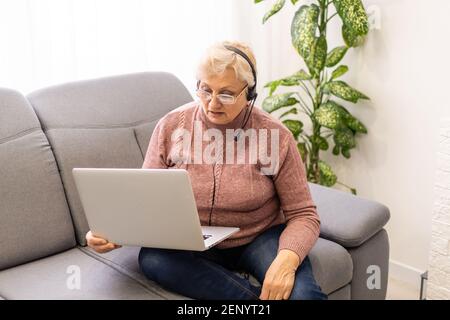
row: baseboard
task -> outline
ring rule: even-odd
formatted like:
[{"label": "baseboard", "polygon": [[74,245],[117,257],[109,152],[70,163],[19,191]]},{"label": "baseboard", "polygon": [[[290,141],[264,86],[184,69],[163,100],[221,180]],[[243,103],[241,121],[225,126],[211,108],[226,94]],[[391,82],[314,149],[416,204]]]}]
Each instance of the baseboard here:
[{"label": "baseboard", "polygon": [[426,271],[417,269],[408,265],[402,263],[391,259],[389,263],[389,277],[399,280],[408,284],[416,288],[419,292],[421,284],[421,275]]}]

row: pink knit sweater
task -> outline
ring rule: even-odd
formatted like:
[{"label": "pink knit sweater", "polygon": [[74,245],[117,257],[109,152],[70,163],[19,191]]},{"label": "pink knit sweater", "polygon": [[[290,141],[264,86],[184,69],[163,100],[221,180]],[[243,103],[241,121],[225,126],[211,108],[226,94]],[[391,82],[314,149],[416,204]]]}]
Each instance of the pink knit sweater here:
[{"label": "pink knit sweater", "polygon": [[[280,122],[258,108],[254,108],[249,120],[244,130],[251,128],[259,131],[264,128],[268,139],[257,139],[257,149],[264,150],[266,155],[276,155],[276,165],[250,156],[255,147],[250,145],[250,138],[242,133],[237,142],[233,139],[226,139],[226,134],[232,129],[240,128],[244,115],[244,111],[228,125],[215,125],[208,120],[198,102],[191,102],[170,112],[157,123],[151,138],[144,162],[143,168],[182,168],[188,171],[192,185],[201,223],[203,225],[239,227],[240,231],[218,245],[217,248],[228,248],[246,244],[270,227],[283,223],[287,225],[280,237],[278,250],[289,249],[297,253],[302,262],[318,238],[320,222],[315,205],[311,197],[306,178],[304,165],[297,149],[297,143],[288,129]],[[216,133],[223,133],[223,148],[218,147],[207,149],[215,139],[196,139],[196,130],[201,128],[202,133],[211,128]],[[203,160],[201,155],[204,150],[211,151],[203,154],[221,155],[223,159]],[[244,153],[245,157],[238,157],[238,143],[245,142]],[[180,130],[184,130],[184,134],[172,135]],[[263,171],[269,167],[273,169]]]}]

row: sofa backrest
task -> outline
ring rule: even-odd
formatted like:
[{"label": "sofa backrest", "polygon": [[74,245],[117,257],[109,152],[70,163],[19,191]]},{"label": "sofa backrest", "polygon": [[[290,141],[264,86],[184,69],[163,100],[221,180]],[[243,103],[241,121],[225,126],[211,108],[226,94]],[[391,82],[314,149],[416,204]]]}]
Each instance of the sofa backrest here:
[{"label": "sofa backrest", "polygon": [[86,245],[85,234],[89,229],[71,172],[74,167],[121,168],[138,168],[142,165],[152,132],[158,120],[170,111],[192,100],[191,96],[182,83],[174,76],[168,73],[150,72],[117,76],[91,80],[74,82],[47,88],[31,93],[27,97],[33,106],[53,149],[59,168],[73,219],[78,244]]},{"label": "sofa backrest", "polygon": [[8,268],[62,251],[75,246],[74,230],[56,162],[47,139],[33,110],[24,96],[16,91],[5,89],[0,89],[0,270]]}]

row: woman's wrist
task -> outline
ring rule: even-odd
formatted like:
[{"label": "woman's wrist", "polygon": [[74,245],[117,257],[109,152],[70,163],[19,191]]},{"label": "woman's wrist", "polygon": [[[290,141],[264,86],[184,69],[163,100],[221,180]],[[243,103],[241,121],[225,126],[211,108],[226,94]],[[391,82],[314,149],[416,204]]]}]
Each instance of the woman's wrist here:
[{"label": "woman's wrist", "polygon": [[279,258],[283,260],[284,263],[296,270],[300,264],[300,258],[298,255],[298,254],[291,250],[287,249],[283,249],[279,251],[278,256]]}]

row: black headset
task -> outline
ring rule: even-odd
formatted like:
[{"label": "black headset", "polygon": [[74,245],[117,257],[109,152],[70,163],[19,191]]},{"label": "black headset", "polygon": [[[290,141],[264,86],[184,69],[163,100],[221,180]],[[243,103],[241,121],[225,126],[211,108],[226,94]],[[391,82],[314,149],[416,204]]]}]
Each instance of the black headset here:
[{"label": "black headset", "polygon": [[247,55],[241,50],[235,47],[227,45],[223,46],[229,50],[234,52],[239,55],[247,61],[251,68],[253,77],[255,82],[253,86],[249,87],[246,98],[247,98],[247,101],[251,101],[250,108],[250,110],[247,117],[247,109],[243,121],[243,122],[240,129],[234,136],[234,140],[236,141],[238,140],[240,135],[248,121],[251,115],[252,110],[255,102],[258,95],[256,91],[257,81],[256,69],[255,68],[253,64]]},{"label": "black headset", "polygon": [[252,101],[256,100],[257,96],[256,88],[257,84],[257,79],[256,70],[253,64],[247,55],[241,50],[235,47],[227,45],[223,46],[229,50],[234,52],[239,55],[247,61],[251,68],[253,77],[255,82],[253,86],[248,88],[247,97],[247,101]]}]

